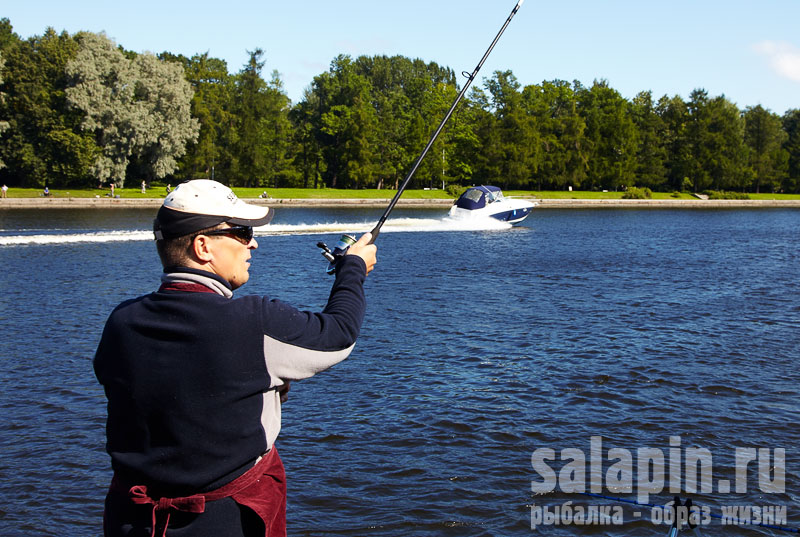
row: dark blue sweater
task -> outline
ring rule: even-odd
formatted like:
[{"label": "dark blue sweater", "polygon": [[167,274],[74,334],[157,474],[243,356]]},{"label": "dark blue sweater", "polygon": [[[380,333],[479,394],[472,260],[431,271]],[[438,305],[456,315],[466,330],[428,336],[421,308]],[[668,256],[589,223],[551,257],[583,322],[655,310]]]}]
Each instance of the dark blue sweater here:
[{"label": "dark blue sweater", "polygon": [[[357,339],[365,309],[363,284],[366,272],[364,262],[356,256],[346,256],[341,262],[326,308],[320,313],[302,312],[282,302],[258,296],[231,298],[218,292],[229,288],[227,282],[209,273],[184,268],[164,276],[168,288],[121,304],[110,314],[94,359],[95,372],[108,398],[107,447],[115,471],[125,482],[150,485],[164,494],[181,495],[213,490],[245,472],[272,445],[280,427],[280,404],[277,389],[287,380],[306,378],[346,358]],[[202,282],[211,293],[169,289],[169,282]]]}]

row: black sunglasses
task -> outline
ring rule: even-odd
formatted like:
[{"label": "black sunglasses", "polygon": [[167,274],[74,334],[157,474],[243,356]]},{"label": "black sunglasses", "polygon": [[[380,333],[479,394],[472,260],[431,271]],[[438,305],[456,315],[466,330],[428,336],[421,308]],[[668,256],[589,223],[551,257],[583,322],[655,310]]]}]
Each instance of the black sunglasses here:
[{"label": "black sunglasses", "polygon": [[239,240],[245,244],[249,244],[254,237],[254,231],[252,226],[233,226],[228,228],[213,230],[208,232],[202,233],[202,235],[213,236],[227,235],[232,236]]}]

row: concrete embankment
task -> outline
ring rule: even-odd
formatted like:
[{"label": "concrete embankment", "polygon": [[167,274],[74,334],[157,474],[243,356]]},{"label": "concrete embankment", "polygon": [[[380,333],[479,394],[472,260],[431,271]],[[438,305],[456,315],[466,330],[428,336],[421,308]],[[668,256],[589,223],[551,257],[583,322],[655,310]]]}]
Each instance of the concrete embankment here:
[{"label": "concrete embankment", "polygon": [[[538,202],[538,209],[591,208],[753,208],[781,207],[786,208],[800,208],[800,200],[729,200],[669,199],[647,200],[613,199],[547,199],[525,198]],[[0,199],[0,209],[70,209],[159,208],[164,198],[143,199],[139,198],[53,198],[10,198]],[[345,207],[386,207],[390,199],[245,199],[248,203],[278,207],[306,207],[310,208]],[[454,201],[446,199],[401,199],[397,202],[398,207],[415,208],[448,208]]]},{"label": "concrete embankment", "polygon": [[537,208],[686,208],[690,209],[725,208],[762,208],[771,207],[800,208],[800,200],[710,200],[688,199],[556,199],[541,199],[536,200],[539,204]]}]

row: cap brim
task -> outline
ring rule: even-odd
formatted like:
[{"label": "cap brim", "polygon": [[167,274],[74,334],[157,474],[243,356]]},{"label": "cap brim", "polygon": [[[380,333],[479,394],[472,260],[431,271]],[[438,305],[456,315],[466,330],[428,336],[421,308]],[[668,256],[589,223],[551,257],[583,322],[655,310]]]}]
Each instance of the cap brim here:
[{"label": "cap brim", "polygon": [[[248,206],[259,210],[251,212],[245,217],[233,217],[195,214],[175,211],[165,207],[160,208],[154,223],[154,230],[157,239],[166,238],[173,238],[190,234],[200,230],[216,226],[225,222],[230,224],[257,227],[268,224],[274,216],[274,210],[267,207],[258,207]],[[239,214],[243,214],[240,209]]]},{"label": "cap brim", "polygon": [[251,205],[247,205],[248,209],[256,209],[256,211],[246,211],[254,214],[253,217],[243,217],[241,214],[237,217],[227,218],[225,221],[232,224],[256,227],[267,225],[273,218],[275,211],[268,207],[260,207]]}]

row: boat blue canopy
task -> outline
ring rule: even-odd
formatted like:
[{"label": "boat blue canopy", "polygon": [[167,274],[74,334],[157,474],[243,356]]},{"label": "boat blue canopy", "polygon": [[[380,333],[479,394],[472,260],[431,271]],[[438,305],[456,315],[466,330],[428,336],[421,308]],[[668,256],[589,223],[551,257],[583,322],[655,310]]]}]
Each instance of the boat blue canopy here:
[{"label": "boat blue canopy", "polygon": [[499,187],[491,186],[479,186],[477,187],[471,187],[460,196],[456,202],[457,207],[469,210],[481,209],[487,205],[487,195],[489,195],[489,201],[491,201],[497,193],[501,193],[501,189]]}]

